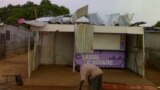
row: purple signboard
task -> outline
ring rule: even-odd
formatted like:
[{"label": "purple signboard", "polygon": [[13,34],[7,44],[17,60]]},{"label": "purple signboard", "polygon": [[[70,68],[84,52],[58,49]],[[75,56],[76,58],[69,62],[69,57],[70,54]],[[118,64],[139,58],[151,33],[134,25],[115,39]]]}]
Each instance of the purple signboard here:
[{"label": "purple signboard", "polygon": [[125,52],[123,51],[96,51],[93,53],[77,53],[75,56],[75,60],[76,64],[80,64],[80,65],[84,63],[87,63],[94,64],[100,67],[109,68],[124,68],[125,66]]}]

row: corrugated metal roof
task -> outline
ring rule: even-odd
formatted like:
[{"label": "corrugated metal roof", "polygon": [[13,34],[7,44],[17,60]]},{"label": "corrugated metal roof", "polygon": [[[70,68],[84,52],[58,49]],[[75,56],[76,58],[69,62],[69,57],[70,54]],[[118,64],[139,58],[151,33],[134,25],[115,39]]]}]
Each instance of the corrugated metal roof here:
[{"label": "corrugated metal roof", "polygon": [[54,18],[55,17],[40,17],[42,18],[37,18],[36,21],[47,22]]},{"label": "corrugated metal roof", "polygon": [[95,25],[103,25],[104,26],[105,25],[104,22],[97,13],[93,13],[95,14],[88,14],[87,17],[89,18],[90,24]]},{"label": "corrugated metal roof", "polygon": [[76,23],[89,23],[89,22],[88,18],[84,17],[82,17],[78,19],[77,18]]},{"label": "corrugated metal roof", "polygon": [[48,24],[45,22],[41,22],[33,20],[31,21],[25,21],[26,24],[33,26],[39,27],[43,27]]}]

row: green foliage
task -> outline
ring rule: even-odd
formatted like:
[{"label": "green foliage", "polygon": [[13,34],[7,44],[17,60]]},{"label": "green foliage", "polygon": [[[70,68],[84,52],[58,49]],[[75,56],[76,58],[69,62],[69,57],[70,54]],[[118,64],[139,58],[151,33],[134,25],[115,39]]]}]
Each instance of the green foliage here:
[{"label": "green foliage", "polygon": [[160,21],[158,21],[155,25],[155,27],[160,27]]},{"label": "green foliage", "polygon": [[63,6],[59,6],[55,4],[53,4],[48,0],[42,0],[40,4],[41,5],[37,5],[30,1],[29,0],[26,4],[22,5],[18,5],[14,6],[11,4],[10,4],[6,7],[4,7],[0,8],[0,16],[1,20],[7,24],[13,25],[17,25],[17,22],[19,18],[23,18],[27,20],[32,20],[37,18],[35,17],[51,16],[55,16],[60,15],[69,14],[69,9]]},{"label": "green foliage", "polygon": [[59,6],[55,4],[50,4],[52,3],[48,0],[42,0],[42,1],[38,7],[37,12],[38,10],[38,17],[41,16],[54,16],[66,14],[69,14],[69,10],[63,6],[60,6],[59,8]]},{"label": "green foliage", "polygon": [[6,23],[8,23],[12,25],[16,25],[17,23],[18,18],[13,16],[11,16],[7,18],[5,22]]}]

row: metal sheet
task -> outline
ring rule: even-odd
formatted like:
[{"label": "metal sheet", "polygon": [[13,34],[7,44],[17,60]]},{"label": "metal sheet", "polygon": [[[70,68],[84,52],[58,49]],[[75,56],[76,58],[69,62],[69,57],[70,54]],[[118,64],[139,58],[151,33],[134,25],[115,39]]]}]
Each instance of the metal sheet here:
[{"label": "metal sheet", "polygon": [[88,5],[85,6],[79,9],[75,12],[71,18],[72,18],[72,20],[73,24],[76,20],[77,19],[88,14]]},{"label": "metal sheet", "polygon": [[80,25],[75,25],[75,43],[76,53],[93,52],[93,27],[91,25],[85,24],[78,24]]},{"label": "metal sheet", "polygon": [[41,42],[40,45],[40,55],[37,57],[40,57],[40,64],[44,64],[42,65],[48,64],[46,65],[50,64],[54,64],[55,62],[55,33],[53,32],[41,32],[40,37]]},{"label": "metal sheet", "polygon": [[104,27],[104,22],[101,18],[97,13],[93,13],[95,14],[88,14],[87,17],[89,18],[90,24],[95,25],[103,25]]},{"label": "metal sheet", "polygon": [[46,22],[42,22],[33,20],[31,21],[25,21],[26,24],[33,26],[39,27],[43,27],[48,23]]},{"label": "metal sheet", "polygon": [[74,33],[70,33],[60,32],[56,32],[56,44],[55,42],[56,46],[55,50],[56,48],[55,53],[55,64],[68,65],[72,65],[74,52]]},{"label": "metal sheet", "polygon": [[[126,53],[127,57],[126,61],[127,65],[126,63],[128,69],[130,69],[130,70],[135,72],[143,77],[145,76],[145,66],[144,51],[144,40],[143,35],[127,35],[127,50],[126,48],[127,52]],[[142,42],[139,42],[140,38]]]}]

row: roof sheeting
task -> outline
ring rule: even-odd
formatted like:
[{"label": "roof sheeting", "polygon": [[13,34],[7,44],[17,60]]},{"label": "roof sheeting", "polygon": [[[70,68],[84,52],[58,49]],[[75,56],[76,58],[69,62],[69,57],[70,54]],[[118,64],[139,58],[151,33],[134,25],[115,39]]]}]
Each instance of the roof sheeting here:
[{"label": "roof sheeting", "polygon": [[104,22],[97,13],[93,13],[95,14],[88,14],[87,17],[89,18],[90,24],[95,25],[105,25]]},{"label": "roof sheeting", "polygon": [[110,26],[115,26],[115,24],[118,24],[118,20],[120,16],[120,13],[114,13],[116,14],[106,15],[105,21],[105,25]]},{"label": "roof sheeting", "polygon": [[40,17],[42,18],[37,18],[36,21],[47,22],[54,18],[55,17]]},{"label": "roof sheeting", "polygon": [[49,21],[50,23],[55,24],[55,23],[59,24],[63,24],[62,20],[63,16],[59,16],[55,17]]},{"label": "roof sheeting", "polygon": [[128,17],[128,15],[121,15],[119,18],[118,22],[119,26],[129,26],[130,25],[130,21]]},{"label": "roof sheeting", "polygon": [[78,19],[77,18],[76,23],[89,23],[89,22],[88,18],[84,17],[82,17]]},{"label": "roof sheeting", "polygon": [[25,21],[26,24],[37,27],[43,27],[48,24],[45,22],[41,22],[33,20],[31,21]]},{"label": "roof sheeting", "polygon": [[79,17],[86,16],[88,13],[88,5],[87,5],[83,7],[82,7],[75,12],[72,16],[72,22],[75,23],[76,19],[81,18]]}]

